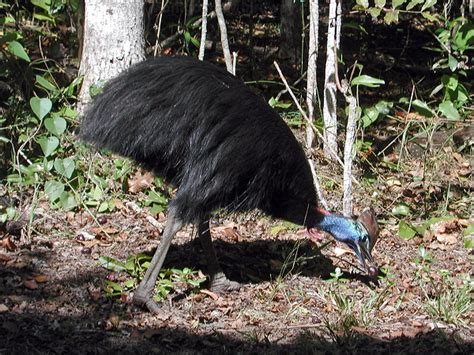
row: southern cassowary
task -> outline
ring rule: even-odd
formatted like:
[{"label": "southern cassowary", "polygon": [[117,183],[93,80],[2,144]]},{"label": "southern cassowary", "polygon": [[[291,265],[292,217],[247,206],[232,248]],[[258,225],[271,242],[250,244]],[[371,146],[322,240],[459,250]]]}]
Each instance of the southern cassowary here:
[{"label": "southern cassowary", "polygon": [[115,153],[132,159],[177,187],[177,194],[169,204],[167,223],[160,243],[144,278],[134,294],[134,303],[146,306],[151,312],[158,312],[159,306],[151,299],[157,276],[165,258],[173,236],[186,224],[193,223],[198,226],[198,235],[206,255],[212,288],[217,290],[238,288],[238,284],[227,279],[218,264],[209,229],[209,217],[214,210],[243,211],[258,209],[271,216],[306,226],[311,234],[316,235],[316,229],[328,232],[336,239],[345,243],[354,251],[364,267],[368,268],[369,274],[376,274],[376,268],[367,266],[366,261],[372,263],[371,250],[377,233],[374,215],[370,212],[364,213],[358,221],[324,211],[318,207],[311,171],[303,150],[286,124],[270,106],[235,77],[212,64],[185,57],[163,57],[142,62],[108,82],[84,115],[80,131],[81,138],[99,148],[106,148]]}]

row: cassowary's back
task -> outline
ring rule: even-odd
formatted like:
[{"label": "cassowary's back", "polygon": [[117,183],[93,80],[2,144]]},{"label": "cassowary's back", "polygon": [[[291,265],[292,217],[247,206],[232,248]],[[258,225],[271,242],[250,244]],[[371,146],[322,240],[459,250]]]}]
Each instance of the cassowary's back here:
[{"label": "cassowary's back", "polygon": [[247,210],[258,208],[275,216],[302,223],[308,203],[316,205],[316,198],[310,171],[303,151],[290,130],[283,121],[263,100],[253,93],[238,79],[212,64],[183,57],[164,57],[140,63],[106,84],[103,94],[98,95],[84,117],[81,129],[82,138],[100,148],[107,148],[116,153],[131,158],[177,186],[179,191],[172,204],[179,209],[184,220],[190,223],[207,216],[214,209],[223,207],[232,210]]}]

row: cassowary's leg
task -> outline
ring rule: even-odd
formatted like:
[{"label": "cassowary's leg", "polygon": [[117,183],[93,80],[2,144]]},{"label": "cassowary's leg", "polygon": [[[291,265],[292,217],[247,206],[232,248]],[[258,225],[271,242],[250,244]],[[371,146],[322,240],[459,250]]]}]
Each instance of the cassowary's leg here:
[{"label": "cassowary's leg", "polygon": [[159,313],[160,307],[153,299],[153,293],[155,286],[157,277],[165,259],[167,253],[173,237],[183,226],[183,222],[177,216],[174,210],[170,209],[168,212],[168,218],[164,232],[161,240],[143,279],[134,294],[133,301],[136,305],[146,306],[151,312],[156,314]]},{"label": "cassowary's leg", "polygon": [[228,280],[219,265],[214,247],[212,241],[210,231],[209,220],[204,220],[206,221],[198,223],[198,234],[201,245],[205,254],[208,270],[210,277],[210,286],[211,290],[219,292],[224,291],[228,291],[240,289],[241,285],[237,282]]}]

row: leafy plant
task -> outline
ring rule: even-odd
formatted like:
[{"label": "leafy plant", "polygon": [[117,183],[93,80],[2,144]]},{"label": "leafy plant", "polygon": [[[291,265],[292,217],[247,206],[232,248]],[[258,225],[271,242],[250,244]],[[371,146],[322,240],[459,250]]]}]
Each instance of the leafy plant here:
[{"label": "leafy plant", "polygon": [[[130,276],[119,282],[110,280],[105,280],[104,291],[107,297],[116,297],[135,289],[142,278],[150,264],[151,257],[143,254],[130,256],[124,263],[113,258],[102,255],[99,259],[101,266],[111,271],[128,274],[126,275]],[[167,297],[172,292],[176,290],[180,287],[185,288],[191,287],[193,289],[199,288],[206,279],[199,276],[198,272],[188,268],[178,269],[162,269],[159,274],[155,288],[155,293],[154,300],[160,301]]]}]

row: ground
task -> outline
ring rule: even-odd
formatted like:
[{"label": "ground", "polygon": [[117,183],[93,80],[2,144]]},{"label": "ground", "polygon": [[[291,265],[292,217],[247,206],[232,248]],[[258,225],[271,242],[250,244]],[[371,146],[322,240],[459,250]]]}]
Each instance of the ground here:
[{"label": "ground", "polygon": [[[132,255],[143,253],[153,254],[167,217],[162,212],[157,219],[151,217],[148,209],[138,207],[132,199],[119,203],[116,212],[99,215],[97,224],[86,210],[66,213],[51,209],[45,200],[40,200],[30,235],[8,238],[17,248],[0,253],[0,313],[2,338],[1,353],[24,353],[35,348],[39,353],[174,352],[190,353],[257,352],[337,353],[372,352],[411,353],[472,353],[474,336],[470,289],[463,288],[462,279],[472,273],[471,251],[464,246],[462,231],[469,221],[458,217],[433,224],[425,235],[406,240],[399,237],[398,224],[388,213],[398,193],[403,201],[416,201],[416,195],[424,192],[399,175],[399,183],[393,182],[394,176],[385,175],[385,181],[371,187],[372,196],[382,191],[388,197],[375,206],[383,229],[373,255],[383,271],[379,280],[374,282],[356,268],[357,262],[353,255],[329,238],[318,245],[307,239],[306,232],[259,214],[216,216],[212,222],[212,232],[221,263],[229,278],[243,283],[242,290],[219,294],[211,292],[202,284],[197,290],[184,283],[162,301],[162,314],[154,315],[131,304],[132,291],[125,291],[118,297],[108,297],[105,291],[106,281],[124,282],[128,276],[122,272],[113,272],[99,265],[100,255],[124,261]],[[191,226],[178,233],[164,267],[182,269],[188,267],[205,273],[205,262]],[[446,316],[429,310],[429,303],[445,302],[448,308]],[[356,199],[357,206],[363,207],[367,200],[361,187]],[[321,175],[328,177],[331,173],[330,166],[321,166]],[[467,299],[467,308],[461,307],[463,297]],[[342,271],[341,275],[334,272],[338,266]],[[449,277],[443,274],[441,270],[448,270]]]}]

